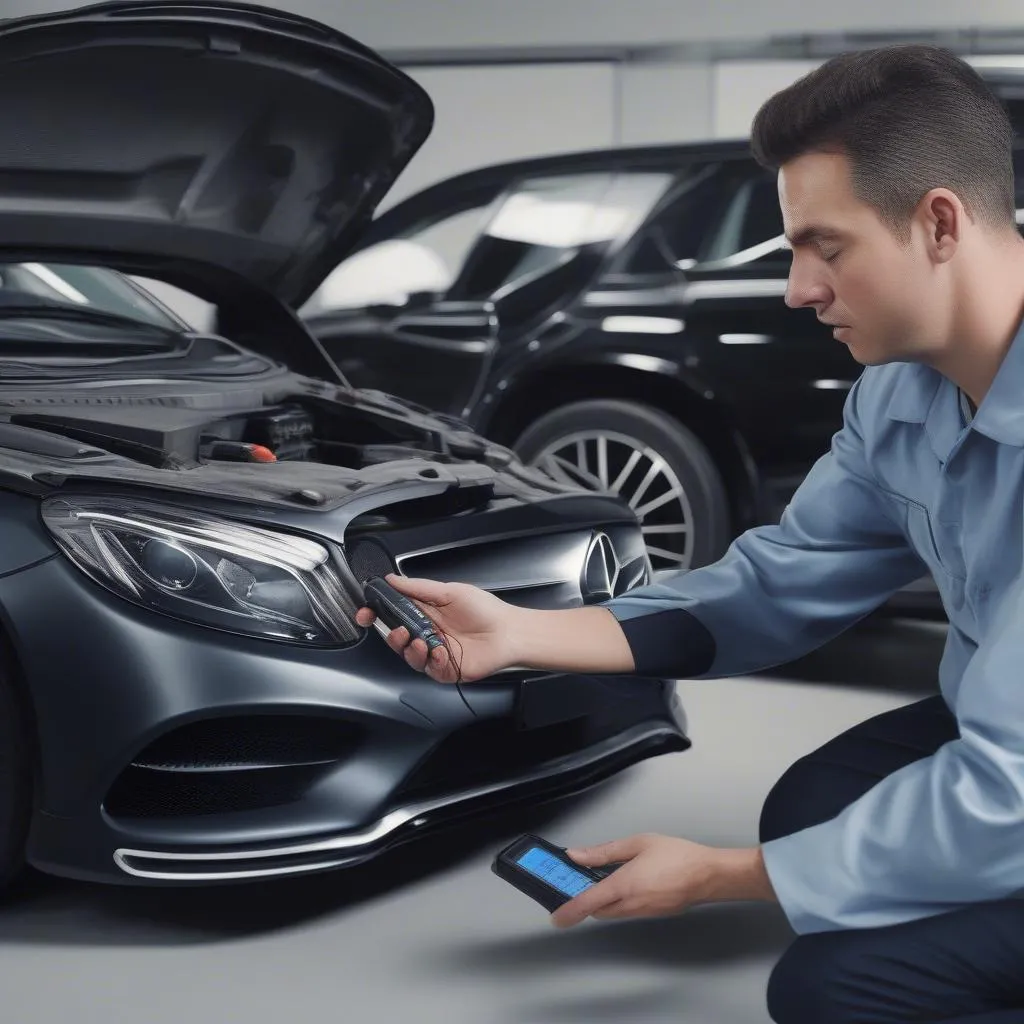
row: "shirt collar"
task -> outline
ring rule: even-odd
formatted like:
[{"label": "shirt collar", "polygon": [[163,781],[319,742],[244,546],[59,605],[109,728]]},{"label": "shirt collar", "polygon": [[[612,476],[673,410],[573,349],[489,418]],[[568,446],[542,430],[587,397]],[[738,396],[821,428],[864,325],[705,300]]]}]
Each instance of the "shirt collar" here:
[{"label": "shirt collar", "polygon": [[979,407],[971,424],[972,428],[1001,443],[1024,447],[1024,323],[1022,323],[994,378],[993,382]]},{"label": "shirt collar", "polygon": [[890,418],[913,423],[924,423],[935,396],[943,380],[942,376],[926,365],[915,363],[907,363],[902,368],[887,407],[887,414]]},{"label": "shirt collar", "polygon": [[[923,364],[907,363],[904,367],[886,409],[888,417],[906,422],[925,424],[934,446],[946,451],[951,445],[950,439],[962,429],[955,386],[935,370]],[[1024,322],[1022,322],[1000,366],[989,390],[968,427],[1000,443],[1024,447]]]}]

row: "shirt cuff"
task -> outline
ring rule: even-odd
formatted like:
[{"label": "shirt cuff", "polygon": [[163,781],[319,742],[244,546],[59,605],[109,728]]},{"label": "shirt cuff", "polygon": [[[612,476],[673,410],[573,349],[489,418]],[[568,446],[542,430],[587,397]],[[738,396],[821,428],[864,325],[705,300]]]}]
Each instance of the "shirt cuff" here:
[{"label": "shirt cuff", "polygon": [[846,928],[850,926],[829,913],[829,908],[834,902],[834,895],[816,891],[813,882],[821,878],[823,873],[818,864],[818,870],[808,869],[820,855],[820,850],[807,848],[811,843],[801,840],[801,833],[797,832],[761,844],[763,862],[777,899],[793,930],[799,935]]},{"label": "shirt cuff", "polygon": [[[691,613],[682,609],[670,609],[618,620],[632,653],[636,675],[648,677],[693,678],[708,672],[715,659],[716,645],[711,632]],[[614,606],[606,605],[614,615]]]}]

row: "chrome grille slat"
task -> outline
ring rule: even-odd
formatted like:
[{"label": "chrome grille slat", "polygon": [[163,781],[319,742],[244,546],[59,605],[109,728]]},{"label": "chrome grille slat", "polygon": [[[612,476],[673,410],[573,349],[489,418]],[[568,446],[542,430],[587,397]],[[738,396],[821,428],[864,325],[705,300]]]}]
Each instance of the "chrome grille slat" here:
[{"label": "chrome grille slat", "polygon": [[[644,538],[639,525],[614,524],[604,527],[566,532],[466,542],[462,545],[435,550],[405,552],[395,558],[403,575],[470,583],[517,603],[543,607],[570,607],[608,599],[649,580],[650,566]],[[613,593],[603,592],[596,580],[606,582]]]}]

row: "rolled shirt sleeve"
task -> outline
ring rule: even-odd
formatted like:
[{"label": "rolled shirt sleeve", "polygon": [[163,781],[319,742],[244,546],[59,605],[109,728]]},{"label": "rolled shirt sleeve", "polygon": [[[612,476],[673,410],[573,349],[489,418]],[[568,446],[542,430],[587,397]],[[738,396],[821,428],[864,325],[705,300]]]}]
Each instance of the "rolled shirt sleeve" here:
[{"label": "rolled shirt sleeve", "polygon": [[778,524],[751,529],[735,540],[720,561],[632,591],[605,603],[619,623],[629,642],[638,675],[711,678],[751,673],[795,659],[830,640],[926,571],[874,482],[865,458],[860,414],[862,374],[847,397],[842,428],[833,438],[830,451],[818,460],[795,493]]}]

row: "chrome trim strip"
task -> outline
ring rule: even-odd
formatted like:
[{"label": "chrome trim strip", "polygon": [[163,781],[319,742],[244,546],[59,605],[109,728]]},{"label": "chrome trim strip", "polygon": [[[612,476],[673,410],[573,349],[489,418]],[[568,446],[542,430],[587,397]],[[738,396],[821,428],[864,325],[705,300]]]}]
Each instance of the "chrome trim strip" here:
[{"label": "chrome trim strip", "polygon": [[[349,857],[329,857],[333,853],[344,850],[356,850],[377,841],[410,822],[415,826],[422,815],[487,795],[549,778],[567,771],[566,767],[554,767],[508,781],[468,790],[450,797],[427,801],[394,810],[362,832],[345,834],[330,839],[271,849],[197,853],[117,848],[113,855],[114,863],[127,874],[135,877],[167,881],[210,881],[279,876],[319,870],[343,864]],[[138,868],[128,863],[130,858],[142,858],[159,861],[220,863],[241,860],[270,860],[317,853],[326,854],[324,858],[306,864],[233,871],[229,869],[200,872],[160,871]],[[626,740],[591,757],[574,763],[572,769],[583,768],[607,759],[649,738],[678,735],[677,729],[662,725],[655,728],[639,727]]]},{"label": "chrome trim strip", "polygon": [[691,282],[641,290],[607,290],[590,292],[584,296],[583,305],[589,307],[686,306],[703,299],[779,297],[785,296],[788,284],[787,278],[759,278],[755,279],[729,279]]},{"label": "chrome trim strip", "polygon": [[684,301],[687,304],[703,299],[716,298],[747,298],[785,296],[789,282],[784,278],[769,278],[767,279],[753,279],[706,281],[696,281],[687,285]]}]

